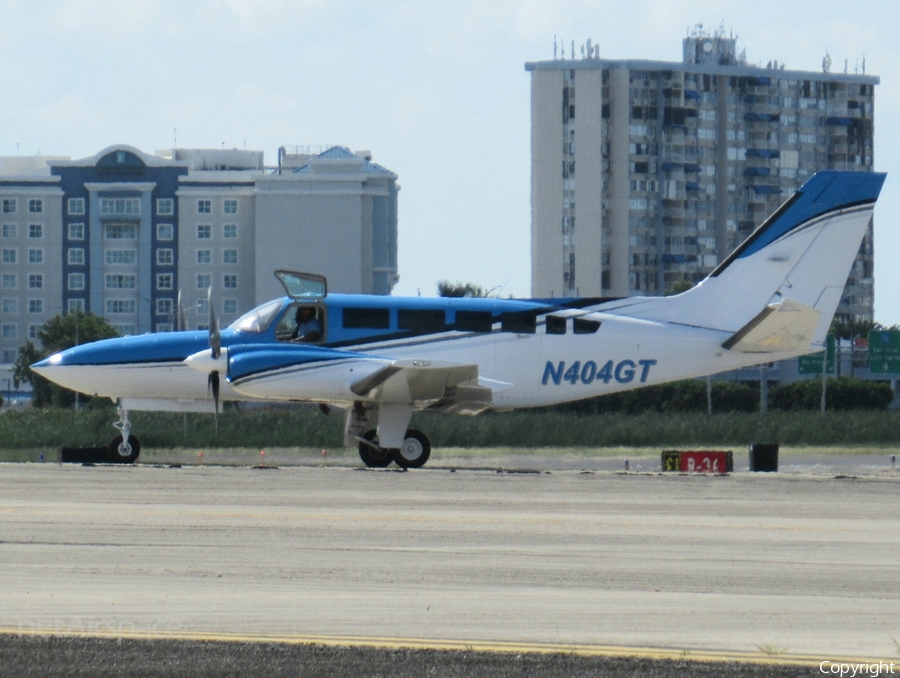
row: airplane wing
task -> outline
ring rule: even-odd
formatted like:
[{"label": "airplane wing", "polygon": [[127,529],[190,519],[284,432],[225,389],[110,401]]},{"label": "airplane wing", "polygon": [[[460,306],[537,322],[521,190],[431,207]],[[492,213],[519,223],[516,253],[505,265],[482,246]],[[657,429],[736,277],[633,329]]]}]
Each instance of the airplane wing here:
[{"label": "airplane wing", "polygon": [[783,352],[788,351],[808,352],[812,350],[811,343],[821,315],[818,310],[787,299],[779,303],[769,305],[742,328],[723,343],[723,347],[729,350],[745,353]]},{"label": "airplane wing", "polygon": [[411,404],[417,406],[425,405],[429,409],[447,412],[474,414],[489,408],[493,393],[508,388],[511,384],[484,379],[479,380],[477,365],[431,360],[398,360],[353,383],[349,389],[356,395],[384,404]]}]

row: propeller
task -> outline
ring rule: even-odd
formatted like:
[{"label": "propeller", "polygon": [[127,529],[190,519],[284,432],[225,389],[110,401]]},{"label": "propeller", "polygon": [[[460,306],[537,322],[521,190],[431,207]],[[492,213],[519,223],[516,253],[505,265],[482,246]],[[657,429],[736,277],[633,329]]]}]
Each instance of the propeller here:
[{"label": "propeller", "polygon": [[221,346],[221,334],[219,322],[214,309],[212,294],[212,286],[208,290],[207,298],[209,317],[209,334],[208,338],[209,348],[200,351],[185,358],[184,363],[191,368],[208,375],[208,386],[207,393],[212,395],[214,402],[217,432],[221,374],[227,374],[228,364],[228,349]]},{"label": "propeller", "polygon": [[[217,362],[221,354],[221,338],[219,322],[215,313],[212,296],[212,285],[208,290],[209,332],[209,342],[211,353],[211,358]],[[209,373],[208,382],[208,391],[211,390],[213,396],[216,418],[218,413],[219,405],[220,381],[220,374],[218,370],[213,370]]]},{"label": "propeller", "polygon": [[177,331],[183,331],[187,330],[187,322],[182,299],[182,292],[179,288],[176,305],[177,307],[176,327]]}]

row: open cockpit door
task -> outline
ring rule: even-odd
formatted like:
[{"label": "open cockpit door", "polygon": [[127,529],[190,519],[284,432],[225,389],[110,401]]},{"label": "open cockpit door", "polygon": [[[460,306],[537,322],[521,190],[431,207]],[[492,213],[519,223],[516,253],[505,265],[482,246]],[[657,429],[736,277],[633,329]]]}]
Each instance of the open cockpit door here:
[{"label": "open cockpit door", "polygon": [[324,276],[301,272],[282,270],[276,270],[275,275],[281,283],[289,297],[295,300],[313,302],[321,301],[327,295],[327,284]]}]

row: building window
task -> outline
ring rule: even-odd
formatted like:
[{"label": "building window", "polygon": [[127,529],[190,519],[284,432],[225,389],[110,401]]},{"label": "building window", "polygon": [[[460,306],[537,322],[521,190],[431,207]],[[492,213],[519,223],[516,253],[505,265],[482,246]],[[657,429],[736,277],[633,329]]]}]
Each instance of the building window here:
[{"label": "building window", "polygon": [[174,264],[174,250],[170,248],[161,248],[157,250],[157,264],[163,266],[169,266]]},{"label": "building window", "polygon": [[140,198],[100,198],[100,211],[102,215],[128,215],[139,216],[141,212],[141,202]]},{"label": "building window", "polygon": [[13,239],[17,237],[17,224],[2,224],[2,238],[7,239]]},{"label": "building window", "polygon": [[34,239],[39,239],[43,238],[43,228],[42,224],[29,224],[29,238]]},{"label": "building window", "polygon": [[104,230],[106,239],[134,240],[136,236],[136,224],[114,223],[116,224],[106,224]]},{"label": "building window", "polygon": [[67,302],[67,309],[68,313],[84,312],[85,307],[84,299],[77,298],[79,299],[69,299]]},{"label": "building window", "polygon": [[211,225],[207,224],[201,224],[197,226],[197,239],[207,239],[211,238]]},{"label": "building window", "polygon": [[170,317],[173,312],[173,303],[171,299],[156,299],[156,314],[160,316]]},{"label": "building window", "polygon": [[237,305],[238,303],[236,299],[223,299],[223,314],[237,314]]},{"label": "building window", "polygon": [[68,225],[68,236],[69,240],[84,240],[84,223],[72,223]]},{"label": "building window", "polygon": [[17,203],[16,199],[12,198],[3,198],[2,201],[2,213],[8,214],[17,212]]},{"label": "building window", "polygon": [[224,276],[223,281],[223,287],[226,289],[238,289],[237,274],[229,274]]},{"label": "building window", "polygon": [[211,275],[207,274],[198,274],[197,279],[197,289],[208,289],[211,284]]},{"label": "building window", "polygon": [[0,330],[3,339],[17,339],[17,325],[13,323],[2,324],[2,330]]},{"label": "building window", "polygon": [[17,250],[14,248],[3,248],[0,254],[0,261],[4,264],[15,264],[17,261]]},{"label": "building window", "polygon": [[162,274],[157,274],[156,279],[156,286],[157,290],[172,290],[174,287],[174,275],[171,273],[164,273]]},{"label": "building window", "polygon": [[172,323],[165,322],[167,323],[157,323],[156,328],[156,332],[173,332],[173,327]]},{"label": "building window", "polygon": [[116,274],[107,274],[105,277],[105,285],[106,289],[136,289],[136,275]]},{"label": "building window", "polygon": [[42,326],[40,325],[32,324],[28,326],[28,336],[30,340],[34,340],[39,339],[39,334]]},{"label": "building window", "polygon": [[237,249],[223,249],[223,264],[238,264],[238,253]]},{"label": "building window", "polygon": [[15,314],[18,312],[17,307],[17,299],[13,298],[3,299],[0,303],[0,312],[7,314]]},{"label": "building window", "polygon": [[67,210],[69,215],[81,215],[85,214],[85,202],[84,198],[70,198],[67,202]]},{"label": "building window", "polygon": [[197,250],[197,264],[211,264],[211,250],[206,249],[204,250]]},{"label": "building window", "polygon": [[136,304],[134,300],[124,299],[111,299],[106,301],[106,314],[110,315],[129,314],[134,314],[135,312]]},{"label": "building window", "polygon": [[113,326],[120,336],[127,336],[132,335],[136,333],[136,326],[132,324],[117,324]]},{"label": "building window", "polygon": [[28,312],[31,314],[38,314],[43,313],[43,299],[28,299]]},{"label": "building window", "polygon": [[197,212],[201,214],[207,214],[211,213],[211,200],[204,200],[202,199],[197,201]]},{"label": "building window", "polygon": [[5,289],[17,289],[17,275],[14,273],[4,273],[0,275],[0,288]]},{"label": "building window", "polygon": [[83,290],[85,289],[85,275],[82,273],[70,273],[67,277],[67,288],[74,291]]},{"label": "building window", "polygon": [[174,200],[171,198],[163,198],[157,199],[156,204],[157,208],[156,211],[157,215],[164,216],[170,216],[174,214]]},{"label": "building window", "polygon": [[157,239],[160,241],[170,241],[174,239],[174,229],[173,224],[169,223],[162,223],[157,225]]},{"label": "building window", "polygon": [[38,214],[43,212],[43,199],[29,199],[28,204],[28,209],[29,213]]},{"label": "building window", "polygon": [[118,264],[127,265],[132,265],[136,263],[136,250],[132,249],[113,249],[105,251],[105,260],[106,264],[114,265]]},{"label": "building window", "polygon": [[223,212],[226,214],[237,214],[238,210],[238,201],[235,199],[225,199],[223,203]]},{"label": "building window", "polygon": [[41,248],[29,248],[28,253],[28,260],[30,264],[39,264],[43,263],[43,258],[44,250]]},{"label": "building window", "polygon": [[223,237],[227,239],[232,239],[237,238],[237,224],[225,224],[223,227]]},{"label": "building window", "polygon": [[199,315],[208,315],[209,311],[208,302],[208,298],[200,298],[196,300],[196,310]]}]

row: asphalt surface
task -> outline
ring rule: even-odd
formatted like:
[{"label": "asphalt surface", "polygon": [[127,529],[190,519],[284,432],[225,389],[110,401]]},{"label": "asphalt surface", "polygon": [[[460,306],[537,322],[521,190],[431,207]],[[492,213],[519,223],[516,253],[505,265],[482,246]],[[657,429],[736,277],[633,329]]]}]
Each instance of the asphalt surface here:
[{"label": "asphalt surface", "polygon": [[[737,474],[720,476],[534,469],[530,471],[445,469],[405,472],[345,468],[95,467],[49,464],[0,464],[0,675],[758,675],[821,675],[820,661],[899,659],[900,617],[900,482],[895,473]],[[243,634],[245,642],[222,642],[230,634]],[[441,646],[447,640],[455,651],[415,649]],[[490,643],[519,644],[494,653]],[[718,655],[739,661],[715,662]]]},{"label": "asphalt surface", "polygon": [[482,676],[501,678],[536,676],[543,678],[714,678],[718,677],[753,678],[782,678],[823,675],[818,667],[681,660],[660,660],[624,657],[588,657],[571,654],[506,654],[465,651],[387,650],[363,647],[335,647],[265,643],[233,643],[114,640],[82,638],[17,639],[0,637],[0,676],[22,678],[49,676],[78,678],[169,677],[197,678],[210,676],[242,678],[249,676],[265,676],[269,678],[318,678],[322,676],[365,676],[369,678],[407,678],[425,676],[455,677]]}]

